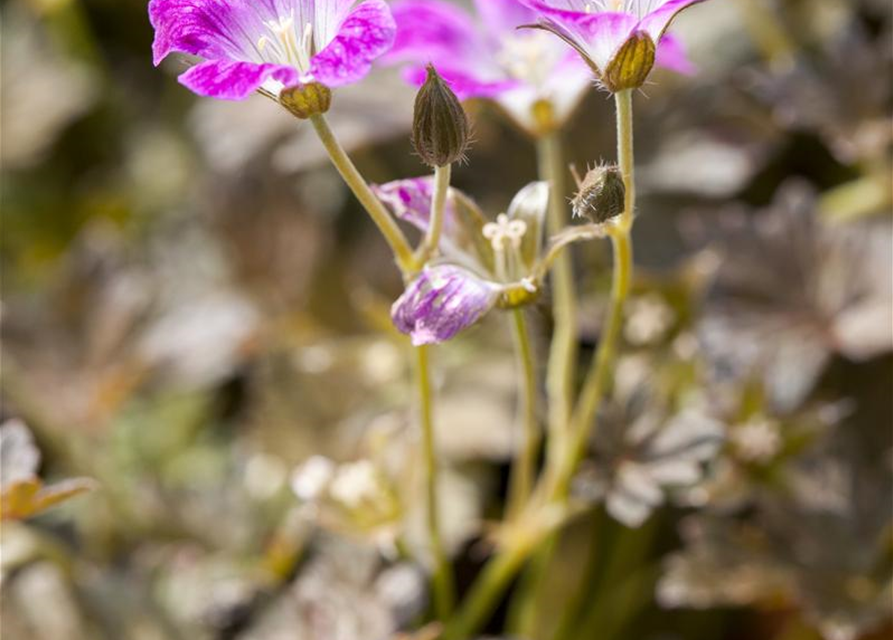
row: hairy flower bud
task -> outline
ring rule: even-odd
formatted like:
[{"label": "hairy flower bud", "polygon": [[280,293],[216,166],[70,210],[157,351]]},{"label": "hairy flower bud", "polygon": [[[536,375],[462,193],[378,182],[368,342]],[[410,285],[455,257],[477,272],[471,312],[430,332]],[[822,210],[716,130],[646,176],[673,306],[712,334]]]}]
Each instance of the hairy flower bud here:
[{"label": "hairy flower bud", "polygon": [[579,185],[579,190],[573,199],[572,204],[573,213],[575,217],[587,217],[598,223],[604,222],[622,214],[625,207],[625,188],[620,170],[615,165],[602,165],[589,170]]},{"label": "hairy flower bud", "polygon": [[434,167],[445,166],[462,159],[469,142],[469,126],[467,117],[457,97],[438,74],[434,66],[429,64],[427,68],[427,79],[419,91],[415,100],[412,139],[416,152],[427,165]]},{"label": "hairy flower bud", "polygon": [[331,105],[331,89],[317,82],[283,89],[279,97],[280,104],[299,119],[307,119],[314,115],[326,113]]}]

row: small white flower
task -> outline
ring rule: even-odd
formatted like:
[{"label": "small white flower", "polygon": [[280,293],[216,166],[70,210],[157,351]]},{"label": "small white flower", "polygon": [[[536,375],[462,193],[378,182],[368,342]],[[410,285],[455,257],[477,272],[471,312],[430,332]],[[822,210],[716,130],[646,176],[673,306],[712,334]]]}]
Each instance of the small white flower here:
[{"label": "small white flower", "polygon": [[375,501],[383,495],[377,472],[372,462],[364,459],[356,462],[345,464],[340,466],[335,477],[330,486],[330,494],[336,500],[351,508],[357,508],[365,501]]},{"label": "small white flower", "polygon": [[774,421],[761,417],[751,419],[747,422],[732,429],[730,437],[733,448],[739,457],[748,462],[765,463],[775,457],[781,449],[783,443],[778,424]]},{"label": "small white flower", "polygon": [[627,341],[634,345],[645,345],[654,343],[664,337],[676,320],[676,315],[672,308],[658,295],[652,293],[630,301],[627,308],[627,320],[624,326],[624,335]]},{"label": "small white flower", "polygon": [[335,462],[323,456],[316,455],[294,470],[291,479],[291,487],[296,496],[303,501],[313,501],[318,498],[330,483],[335,473]]}]

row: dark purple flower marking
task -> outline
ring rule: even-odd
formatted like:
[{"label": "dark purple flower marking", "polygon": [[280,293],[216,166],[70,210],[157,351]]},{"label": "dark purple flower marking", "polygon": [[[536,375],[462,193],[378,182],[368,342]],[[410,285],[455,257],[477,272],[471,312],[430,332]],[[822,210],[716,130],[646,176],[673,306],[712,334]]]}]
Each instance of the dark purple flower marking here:
[{"label": "dark purple flower marking", "polygon": [[453,265],[444,264],[425,268],[407,288],[391,309],[392,320],[399,331],[411,336],[413,346],[444,342],[474,323],[495,305],[499,296],[499,286],[477,277],[469,270]]},{"label": "dark purple flower marking", "polygon": [[261,88],[277,96],[283,88],[316,82],[331,88],[356,82],[367,74],[372,62],[391,47],[396,29],[390,10],[383,0],[366,0],[355,6],[354,0],[151,0],[149,4],[150,19],[155,31],[153,54],[156,66],[171,52],[180,52],[205,59],[180,76],[181,83],[200,95],[239,101]]}]

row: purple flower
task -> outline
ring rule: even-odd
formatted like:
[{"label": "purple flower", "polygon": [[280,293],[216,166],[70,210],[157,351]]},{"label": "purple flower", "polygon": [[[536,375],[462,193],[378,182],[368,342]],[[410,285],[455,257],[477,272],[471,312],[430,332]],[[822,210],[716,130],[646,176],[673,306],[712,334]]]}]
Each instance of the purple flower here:
[{"label": "purple flower", "polygon": [[420,85],[425,79],[424,64],[433,63],[460,99],[483,98],[492,100],[521,126],[533,134],[562,123],[570,114],[592,81],[584,65],[559,42],[545,34],[532,31],[519,31],[516,27],[536,21],[536,13],[514,0],[476,0],[476,18],[456,4],[439,0],[404,0],[393,5],[394,17],[398,26],[395,44],[386,59],[393,63],[409,63],[405,75],[408,81]]},{"label": "purple flower", "polygon": [[241,100],[260,88],[278,96],[282,89],[316,82],[331,88],[356,82],[367,74],[372,61],[387,51],[393,43],[396,27],[388,6],[381,0],[367,0],[355,6],[354,0],[149,0],[149,16],[156,33],[153,47],[154,61],[157,66],[170,52],[177,51],[205,59],[180,76],[180,82],[198,94],[229,100]]},{"label": "purple flower", "polygon": [[462,330],[473,324],[496,304],[500,290],[496,284],[477,277],[471,271],[454,265],[444,264],[425,268],[392,306],[391,313],[394,324],[402,333],[410,334],[414,346],[447,341]]},{"label": "purple flower", "polygon": [[665,34],[670,24],[680,11],[702,0],[522,0],[525,4],[536,10],[542,16],[538,27],[554,33],[574,48],[589,65],[603,85],[612,92],[641,86],[656,61],[669,68],[688,73],[691,68],[677,42]]}]

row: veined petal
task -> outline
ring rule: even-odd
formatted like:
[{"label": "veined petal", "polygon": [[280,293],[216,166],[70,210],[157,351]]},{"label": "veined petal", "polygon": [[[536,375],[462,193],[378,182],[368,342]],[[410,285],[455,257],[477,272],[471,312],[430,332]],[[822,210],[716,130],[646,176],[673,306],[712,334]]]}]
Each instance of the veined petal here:
[{"label": "veined petal", "polygon": [[199,95],[231,100],[241,100],[246,98],[261,86],[266,80],[274,80],[285,86],[296,85],[299,81],[299,72],[293,67],[268,63],[259,64],[222,59],[206,61],[191,68],[178,78],[181,83]]},{"label": "veined petal", "polygon": [[[396,180],[380,185],[373,185],[372,189],[380,200],[391,210],[396,217],[411,224],[423,232],[427,231],[429,225],[431,204],[433,196],[433,180],[432,176]],[[444,219],[444,231],[448,232],[453,222],[454,211],[452,201],[448,198],[445,206]]]},{"label": "veined petal", "polygon": [[150,21],[155,30],[153,46],[153,59],[157,66],[172,50],[211,59],[227,58],[234,59],[247,59],[246,49],[254,44],[245,37],[245,33],[261,32],[263,18],[243,0],[151,0],[148,6]]},{"label": "veined petal", "polygon": [[445,264],[426,268],[407,288],[391,309],[392,320],[399,331],[410,335],[415,346],[446,341],[474,323],[494,306],[498,297],[498,287],[493,283],[480,279],[468,270],[452,265]]},{"label": "veined petal", "polygon": [[355,82],[368,74],[372,61],[386,52],[393,44],[396,31],[396,25],[387,4],[380,0],[367,0],[351,11],[341,24],[335,37],[326,47],[311,59],[310,74],[314,80],[330,87],[335,87]]}]

